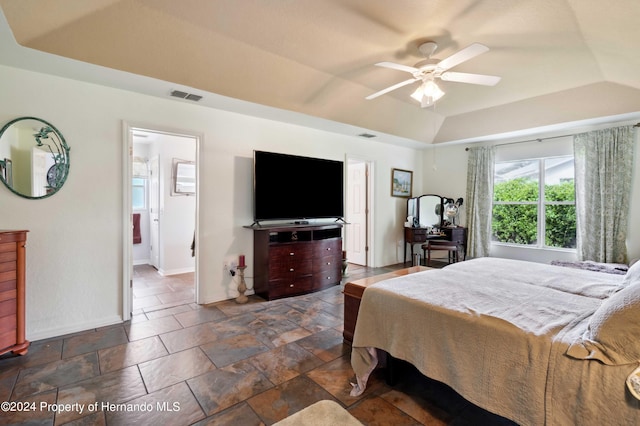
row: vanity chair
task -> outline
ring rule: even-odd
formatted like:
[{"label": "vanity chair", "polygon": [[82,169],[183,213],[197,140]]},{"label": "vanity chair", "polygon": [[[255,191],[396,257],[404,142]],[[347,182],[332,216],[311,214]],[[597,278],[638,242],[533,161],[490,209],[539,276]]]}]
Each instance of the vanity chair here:
[{"label": "vanity chair", "polygon": [[422,245],[424,256],[426,262],[426,266],[430,267],[431,253],[433,251],[448,251],[448,263],[454,263],[458,261],[461,248],[457,242],[440,240],[434,240],[432,241],[428,241],[427,243]]}]

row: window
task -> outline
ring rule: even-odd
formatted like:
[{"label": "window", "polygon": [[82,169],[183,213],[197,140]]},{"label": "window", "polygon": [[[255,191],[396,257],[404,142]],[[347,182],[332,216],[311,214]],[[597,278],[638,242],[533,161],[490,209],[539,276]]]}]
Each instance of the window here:
[{"label": "window", "polygon": [[146,209],[146,193],[148,174],[147,164],[145,159],[138,157],[134,157],[133,162],[132,195],[132,210],[142,210]]},{"label": "window", "polygon": [[146,209],[146,178],[132,178],[132,210],[142,210]]},{"label": "window", "polygon": [[576,224],[573,156],[565,156],[495,163],[494,190],[492,225],[492,241],[502,243],[523,245],[535,247],[576,248]]}]

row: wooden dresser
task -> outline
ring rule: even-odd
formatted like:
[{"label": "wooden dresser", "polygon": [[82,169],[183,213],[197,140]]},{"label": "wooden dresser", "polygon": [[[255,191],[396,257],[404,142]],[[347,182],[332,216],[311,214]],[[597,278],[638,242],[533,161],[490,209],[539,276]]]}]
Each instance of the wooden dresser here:
[{"label": "wooden dresser", "polygon": [[252,228],[254,232],[254,289],[255,293],[269,300],[316,291],[339,284],[341,280],[342,250],[342,224],[332,224],[330,225],[304,226],[272,226]]},{"label": "wooden dresser", "polygon": [[0,230],[0,354],[11,352],[22,356],[27,353],[29,343],[25,338],[25,247],[27,230],[15,231]]}]

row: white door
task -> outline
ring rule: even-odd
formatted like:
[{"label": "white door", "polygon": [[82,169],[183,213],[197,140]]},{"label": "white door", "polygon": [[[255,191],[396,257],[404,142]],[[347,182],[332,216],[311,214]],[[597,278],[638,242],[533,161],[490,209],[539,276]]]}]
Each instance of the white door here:
[{"label": "white door", "polygon": [[368,168],[366,162],[357,160],[348,160],[347,183],[346,221],[349,224],[345,226],[346,232],[345,238],[346,242],[347,259],[349,263],[367,266],[367,261],[367,183],[368,179],[367,174]]},{"label": "white door", "polygon": [[159,160],[159,156],[153,156],[149,162],[149,196],[150,250],[150,264],[157,269],[159,269],[159,253],[160,249],[159,240],[159,225],[160,191]]}]

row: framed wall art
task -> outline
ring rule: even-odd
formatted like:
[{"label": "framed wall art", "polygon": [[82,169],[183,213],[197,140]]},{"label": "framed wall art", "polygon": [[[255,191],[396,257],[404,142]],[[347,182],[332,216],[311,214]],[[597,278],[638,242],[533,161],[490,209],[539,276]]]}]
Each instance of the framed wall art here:
[{"label": "framed wall art", "polygon": [[414,172],[400,169],[392,169],[391,190],[391,195],[397,197],[403,197],[407,198],[411,197],[412,191],[412,174]]}]

